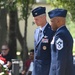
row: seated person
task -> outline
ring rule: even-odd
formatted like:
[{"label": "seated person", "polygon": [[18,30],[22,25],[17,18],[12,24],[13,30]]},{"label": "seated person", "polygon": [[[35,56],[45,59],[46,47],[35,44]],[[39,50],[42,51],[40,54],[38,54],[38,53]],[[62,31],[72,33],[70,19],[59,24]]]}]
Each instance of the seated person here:
[{"label": "seated person", "polygon": [[30,64],[29,68],[26,75],[31,75],[33,70],[33,66],[34,62],[32,61]]},{"label": "seated person", "polygon": [[33,62],[34,58],[34,50],[32,50],[34,49],[30,50],[29,58],[25,63],[25,70],[22,71],[22,75],[26,74],[29,75],[28,72],[30,73],[32,72],[28,71],[28,70],[30,66],[31,62]]},{"label": "seated person", "polygon": [[12,64],[11,60],[12,58],[10,54],[9,53],[9,48],[7,44],[3,44],[5,45],[2,45],[1,52],[1,56],[6,59],[6,63],[5,63],[9,69],[10,70],[11,70],[11,66]]}]

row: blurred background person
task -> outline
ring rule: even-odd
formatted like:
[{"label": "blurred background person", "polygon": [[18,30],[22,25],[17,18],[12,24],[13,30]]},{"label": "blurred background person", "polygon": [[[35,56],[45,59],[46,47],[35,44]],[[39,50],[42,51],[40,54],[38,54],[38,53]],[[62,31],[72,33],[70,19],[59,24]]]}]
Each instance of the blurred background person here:
[{"label": "blurred background person", "polygon": [[6,59],[6,64],[5,62],[6,66],[10,69],[9,70],[13,69],[11,68],[12,64],[12,57],[10,53],[9,55],[9,49],[8,44],[3,44],[1,48],[1,54],[0,55],[4,58]]},{"label": "blurred background person", "polygon": [[28,75],[32,73],[32,72],[28,70],[30,66],[30,65],[34,60],[34,50],[32,48],[29,53],[29,58],[25,63],[25,68],[22,72],[21,75]]}]

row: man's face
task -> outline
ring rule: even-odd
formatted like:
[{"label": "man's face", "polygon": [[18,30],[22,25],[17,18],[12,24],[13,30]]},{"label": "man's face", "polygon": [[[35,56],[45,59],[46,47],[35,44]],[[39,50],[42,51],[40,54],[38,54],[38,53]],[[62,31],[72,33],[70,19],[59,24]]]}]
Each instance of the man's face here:
[{"label": "man's face", "polygon": [[9,48],[7,46],[3,45],[2,48],[2,55],[4,56],[8,54],[9,50]]},{"label": "man's face", "polygon": [[43,22],[44,16],[38,16],[34,17],[34,22],[35,22],[37,26],[41,26]]},{"label": "man's face", "polygon": [[32,52],[31,51],[29,57],[32,61],[34,58],[34,53]]},{"label": "man's face", "polygon": [[57,22],[58,22],[56,18],[52,18],[51,20],[50,18],[50,24],[53,31],[54,29],[54,32],[57,28]]}]

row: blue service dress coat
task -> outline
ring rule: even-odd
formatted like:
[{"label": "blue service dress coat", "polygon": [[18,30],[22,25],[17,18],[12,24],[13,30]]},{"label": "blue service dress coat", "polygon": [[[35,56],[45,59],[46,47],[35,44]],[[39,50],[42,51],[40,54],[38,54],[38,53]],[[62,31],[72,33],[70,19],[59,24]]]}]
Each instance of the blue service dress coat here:
[{"label": "blue service dress coat", "polygon": [[51,63],[50,74],[48,75],[73,75],[73,58],[72,53],[73,43],[73,39],[70,33],[67,29],[66,26],[63,26],[58,29],[57,30],[55,34],[51,43]]},{"label": "blue service dress coat", "polygon": [[[51,58],[51,52],[50,43],[52,39],[54,33],[51,29],[50,25],[48,24],[47,24],[43,32],[43,34],[39,41],[37,41],[36,37],[34,40],[34,48],[35,46],[34,50],[35,48],[34,53],[34,66],[33,70],[32,75],[49,75],[50,66]],[[37,33],[39,29],[38,27],[35,31],[34,36],[37,37]]]}]

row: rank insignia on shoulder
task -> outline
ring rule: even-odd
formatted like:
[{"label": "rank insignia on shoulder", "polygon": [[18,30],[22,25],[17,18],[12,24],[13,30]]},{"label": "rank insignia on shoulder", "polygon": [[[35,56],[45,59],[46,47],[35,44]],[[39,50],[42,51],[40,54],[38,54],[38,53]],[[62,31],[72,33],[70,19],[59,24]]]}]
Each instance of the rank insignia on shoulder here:
[{"label": "rank insignia on shoulder", "polygon": [[43,46],[43,50],[46,50],[48,48],[45,46]]},{"label": "rank insignia on shoulder", "polygon": [[61,50],[63,47],[63,40],[59,38],[56,42],[56,49]]}]

